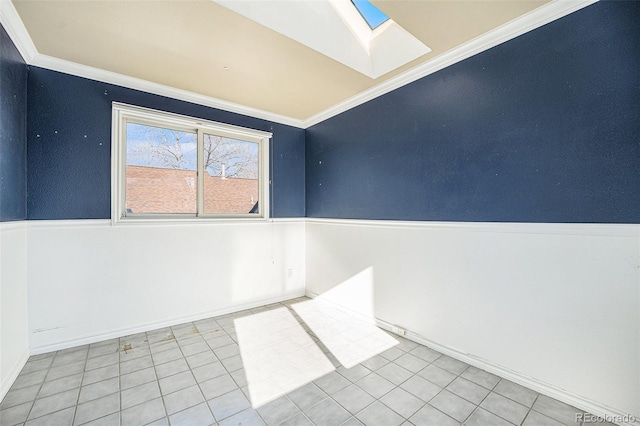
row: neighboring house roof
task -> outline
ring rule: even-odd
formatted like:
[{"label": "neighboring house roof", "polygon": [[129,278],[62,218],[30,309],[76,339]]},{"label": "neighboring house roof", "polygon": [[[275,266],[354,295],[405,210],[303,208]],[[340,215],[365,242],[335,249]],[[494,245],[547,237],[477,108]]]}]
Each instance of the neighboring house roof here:
[{"label": "neighboring house roof", "polygon": [[[197,196],[197,176],[195,171],[141,166],[127,166],[126,193],[126,207],[128,211],[135,213],[195,213]],[[215,177],[205,173],[204,180],[204,212],[209,213],[249,213],[258,200],[258,179],[228,178]]]}]

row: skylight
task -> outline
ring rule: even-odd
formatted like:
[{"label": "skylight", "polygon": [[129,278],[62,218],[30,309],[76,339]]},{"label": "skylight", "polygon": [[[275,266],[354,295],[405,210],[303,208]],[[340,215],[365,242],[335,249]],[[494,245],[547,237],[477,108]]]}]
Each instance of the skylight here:
[{"label": "skylight", "polygon": [[374,30],[384,23],[389,20],[389,17],[375,6],[368,0],[351,0],[354,5],[363,18],[367,23],[372,30]]},{"label": "skylight", "polygon": [[[368,1],[362,0],[269,1],[212,0],[225,7],[325,55],[373,79],[377,78],[431,51],[426,45],[395,22],[392,17],[384,14]],[[281,19],[284,16],[296,19]]]}]

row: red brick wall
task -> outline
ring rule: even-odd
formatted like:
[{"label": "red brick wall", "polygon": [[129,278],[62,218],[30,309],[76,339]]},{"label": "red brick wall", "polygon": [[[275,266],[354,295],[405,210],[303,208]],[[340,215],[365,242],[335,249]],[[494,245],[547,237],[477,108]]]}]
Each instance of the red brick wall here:
[{"label": "red brick wall", "polygon": [[[197,196],[197,177],[195,171],[169,169],[139,166],[127,166],[126,193],[126,208],[135,213],[195,213]],[[257,179],[220,178],[211,176],[205,173],[204,182],[204,213],[248,213],[258,200],[259,187]]]}]

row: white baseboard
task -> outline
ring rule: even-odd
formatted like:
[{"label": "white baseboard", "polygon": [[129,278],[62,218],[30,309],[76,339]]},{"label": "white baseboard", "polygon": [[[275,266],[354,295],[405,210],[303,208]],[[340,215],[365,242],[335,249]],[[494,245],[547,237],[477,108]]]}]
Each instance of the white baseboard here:
[{"label": "white baseboard", "polygon": [[[557,387],[492,363],[486,360],[476,357],[471,354],[462,353],[450,347],[440,344],[411,331],[406,330],[405,338],[435,350],[445,355],[506,379],[540,393],[568,404],[591,414],[604,418],[627,418],[633,416],[597,402],[566,391]],[[386,321],[377,318],[373,319],[367,317],[344,306],[331,301],[324,300],[323,302],[330,304],[340,309],[347,311],[362,320],[372,323],[385,330],[391,332],[394,325]],[[640,419],[632,423],[618,423],[621,425],[636,426],[640,425]],[[306,292],[306,296],[313,299],[320,296],[313,292]]]},{"label": "white baseboard", "polygon": [[10,371],[9,375],[4,379],[0,385],[0,401],[2,401],[17,378],[22,369],[23,369],[29,358],[30,354],[29,347],[23,353],[18,360],[13,366]]},{"label": "white baseboard", "polygon": [[131,327],[122,328],[95,335],[91,335],[50,345],[40,346],[31,348],[31,355],[35,355],[74,347],[139,333],[199,320],[241,311],[300,297],[305,295],[304,289],[301,289],[276,296],[214,310],[187,316],[174,318],[157,322],[143,324]]},{"label": "white baseboard", "polygon": [[[594,415],[604,418],[616,417],[620,418],[629,417],[629,413],[625,413],[597,402],[566,391],[562,389],[492,363],[486,360],[476,357],[471,354],[466,354],[446,346],[441,345],[415,333],[408,331],[404,337],[410,340],[428,347],[446,355],[521,385],[537,392],[558,400]],[[390,332],[393,325],[381,320],[377,320],[378,326]],[[640,426],[640,420],[632,423],[620,423],[621,425]]]}]

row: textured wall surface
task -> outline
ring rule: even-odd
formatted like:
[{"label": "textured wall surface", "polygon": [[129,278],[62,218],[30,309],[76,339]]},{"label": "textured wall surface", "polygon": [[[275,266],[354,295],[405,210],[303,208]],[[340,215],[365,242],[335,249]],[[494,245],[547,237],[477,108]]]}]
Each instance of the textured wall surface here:
[{"label": "textured wall surface", "polygon": [[304,130],[130,89],[39,68],[31,66],[28,81],[28,219],[82,219],[110,217],[111,125],[111,105],[114,101],[266,131],[272,132],[272,217],[289,217],[304,216]]},{"label": "textured wall surface", "polygon": [[27,110],[27,67],[23,59],[3,27],[0,25],[0,221],[26,220],[26,132]]},{"label": "textured wall surface", "polygon": [[307,217],[450,221],[577,222],[640,223],[640,35],[640,2],[599,2],[309,128],[306,134],[306,183]]}]

